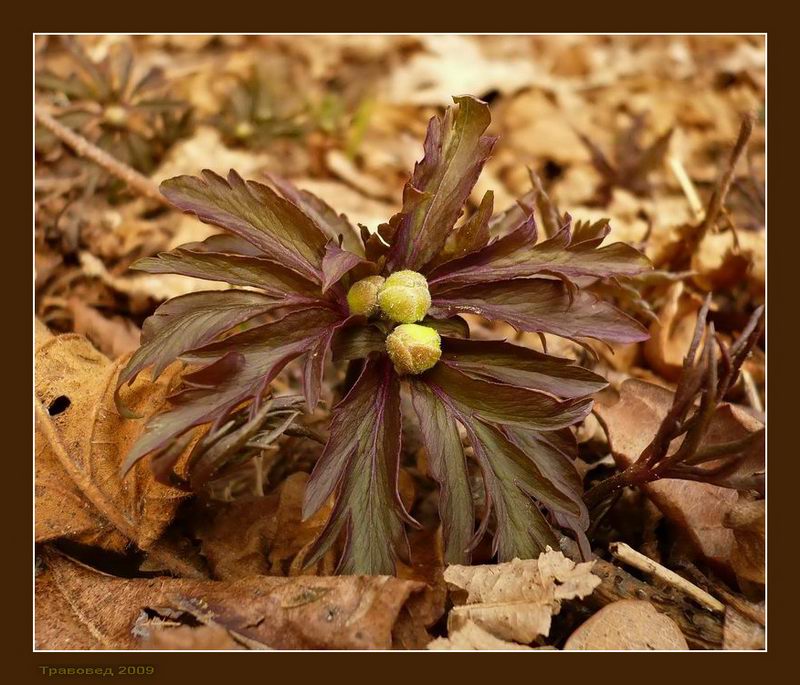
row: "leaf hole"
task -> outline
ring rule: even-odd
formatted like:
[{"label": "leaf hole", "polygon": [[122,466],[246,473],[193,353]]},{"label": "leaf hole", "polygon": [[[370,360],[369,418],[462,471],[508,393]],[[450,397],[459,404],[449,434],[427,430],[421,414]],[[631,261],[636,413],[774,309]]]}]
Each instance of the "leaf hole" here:
[{"label": "leaf hole", "polygon": [[66,395],[62,395],[55,398],[48,406],[48,412],[50,416],[55,416],[61,414],[69,408],[71,404],[71,401]]}]

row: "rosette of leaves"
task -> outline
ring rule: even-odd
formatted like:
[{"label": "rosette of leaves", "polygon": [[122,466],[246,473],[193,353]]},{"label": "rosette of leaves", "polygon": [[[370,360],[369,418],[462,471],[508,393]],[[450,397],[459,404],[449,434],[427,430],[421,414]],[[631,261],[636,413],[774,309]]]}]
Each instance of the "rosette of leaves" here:
[{"label": "rosette of leaves", "polygon": [[[144,173],[151,173],[171,145],[190,131],[192,111],[188,103],[169,96],[169,86],[161,69],[153,67],[138,79],[134,78],[135,65],[132,50],[128,44],[115,44],[101,61],[94,61],[74,38],[65,36],[61,40],[68,52],[76,70],[64,77],[45,69],[36,73],[36,90],[49,96],[54,116],[64,125],[76,131],[121,161]],[[37,147],[46,147],[55,139],[44,129],[37,131]]]},{"label": "rosette of leaves", "polygon": [[279,77],[278,69],[270,69],[260,62],[251,68],[246,76],[230,75],[235,80],[223,101],[219,114],[213,120],[228,144],[255,148],[264,147],[276,138],[293,138],[301,136],[305,130],[304,120],[307,109],[298,89]]},{"label": "rosette of leaves", "polygon": [[[136,268],[153,273],[177,273],[251,288],[187,294],[164,303],[144,325],[141,346],[119,378],[120,387],[151,365],[156,375],[177,357],[199,368],[186,376],[187,389],[174,398],[174,408],[154,418],[125,460],[125,469],[146,455],[160,452],[193,427],[212,422],[212,430],[245,402],[255,412],[272,379],[293,359],[302,362],[303,392],[308,409],[318,405],[326,356],[351,362],[353,380],[343,399],[332,409],[328,441],[307,486],[304,514],[309,517],[333,496],[334,509],[309,558],[310,564],[341,535],[347,536],[340,568],[345,573],[391,574],[406,525],[417,525],[398,497],[402,420],[418,422],[427,450],[430,475],[438,482],[447,563],[466,563],[477,541],[492,527],[498,559],[534,558],[549,545],[557,547],[553,524],[582,532],[588,524],[581,480],[573,462],[576,446],[570,427],[590,412],[591,394],[607,384],[601,377],[567,360],[501,341],[470,341],[462,312],[508,322],[519,330],[553,334],[579,341],[592,339],[631,344],[648,336],[637,322],[590,291],[592,282],[627,278],[649,268],[645,256],[621,242],[602,246],[608,223],[572,225],[568,217],[555,235],[538,243],[533,211],[521,205],[493,217],[491,192],[468,220],[458,223],[462,209],[497,139],[484,134],[491,120],[487,105],[471,97],[459,97],[443,116],[431,119],[421,159],[404,190],[402,210],[379,228],[379,235],[360,231],[316,197],[273,177],[272,187],[241,179],[233,170],[226,179],[206,170],[200,177],[181,176],[164,182],[161,190],[175,206],[225,230],[224,234],[137,262]],[[431,304],[421,325],[436,329],[441,337],[441,357],[424,373],[399,375],[387,353],[385,340],[394,326],[383,317],[350,314],[346,296],[354,281],[411,270],[427,280]],[[470,451],[480,467],[485,484],[485,514],[478,526],[465,463]],[[233,333],[238,325],[278,308],[280,317]],[[402,417],[400,391],[409,392],[413,413]]]}]

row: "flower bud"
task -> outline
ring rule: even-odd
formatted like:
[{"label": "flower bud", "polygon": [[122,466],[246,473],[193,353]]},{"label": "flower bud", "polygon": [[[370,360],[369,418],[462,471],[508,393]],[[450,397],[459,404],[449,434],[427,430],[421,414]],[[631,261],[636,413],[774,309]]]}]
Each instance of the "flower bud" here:
[{"label": "flower bud", "polygon": [[370,276],[356,282],[349,290],[347,296],[347,301],[350,313],[356,315],[362,315],[368,317],[376,313],[378,309],[378,304],[377,300],[379,289],[384,283],[384,278],[380,276]]},{"label": "flower bud", "polygon": [[401,323],[413,323],[424,318],[431,304],[431,300],[426,279],[422,274],[408,270],[404,270],[392,274],[388,277],[378,293],[378,303],[385,316],[393,321]]},{"label": "flower bud", "polygon": [[106,107],[103,112],[103,118],[105,122],[113,126],[121,127],[127,123],[128,118],[128,114],[124,106],[113,104]]},{"label": "flower bud", "polygon": [[437,331],[432,328],[416,324],[400,324],[386,339],[386,350],[398,374],[402,375],[423,373],[435,365],[441,356],[441,340]]}]

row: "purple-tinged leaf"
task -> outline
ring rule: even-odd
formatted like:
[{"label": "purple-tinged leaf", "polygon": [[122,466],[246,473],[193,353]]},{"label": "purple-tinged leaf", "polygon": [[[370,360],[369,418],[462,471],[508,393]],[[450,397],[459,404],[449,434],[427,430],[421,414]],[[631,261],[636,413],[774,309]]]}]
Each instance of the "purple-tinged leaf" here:
[{"label": "purple-tinged leaf", "polygon": [[486,246],[490,239],[489,224],[493,210],[493,191],[486,191],[477,211],[469,219],[453,229],[449,236],[442,252],[429,263],[428,269],[435,269],[439,266],[461,258],[467,255],[477,251]]},{"label": "purple-tinged leaf", "polygon": [[181,358],[189,363],[207,363],[201,370],[183,376],[187,388],[171,398],[176,408],[150,418],[145,430],[128,455],[123,468],[124,473],[139,459],[151,452],[162,448],[171,440],[193,427],[213,421],[220,421],[242,402],[262,397],[272,380],[288,362],[313,348],[317,340],[327,335],[331,327],[342,321],[340,315],[331,309],[307,308],[287,314],[279,320],[253,328],[186,353]]},{"label": "purple-tinged leaf", "polygon": [[495,427],[476,419],[464,425],[482,470],[487,497],[495,509],[496,529],[493,542],[493,551],[497,554],[499,563],[518,558],[536,558],[549,546],[558,548],[557,538],[531,497],[538,497],[542,494],[558,497],[560,493],[540,475],[528,458]]},{"label": "purple-tinged leaf", "polygon": [[351,252],[340,247],[336,243],[330,242],[326,245],[322,266],[323,277],[322,284],[322,292],[325,293],[335,284],[339,282],[345,274],[355,267],[361,264],[370,264],[366,260]]},{"label": "purple-tinged leaf", "polygon": [[308,191],[299,189],[286,179],[275,174],[267,174],[268,179],[272,185],[276,187],[282,196],[293,203],[312,219],[315,223],[327,236],[338,244],[340,236],[346,249],[360,256],[364,256],[364,248],[359,231],[352,224],[344,214],[339,214],[320,198]]},{"label": "purple-tinged leaf", "polygon": [[589,516],[583,500],[583,480],[575,464],[577,452],[577,444],[573,434],[568,428],[559,431],[543,432],[528,430],[507,426],[503,430],[506,436],[530,458],[545,477],[566,496],[573,502],[574,508],[569,509],[555,507],[550,509],[555,513],[563,513],[574,518],[584,531],[589,525]]},{"label": "purple-tinged leaf", "polygon": [[345,397],[333,410],[329,440],[308,482],[303,510],[304,519],[316,512],[331,495],[336,493],[336,503],[326,526],[314,544],[307,561],[310,565],[331,546],[345,525],[347,533],[345,549],[340,565],[340,571],[345,574],[392,575],[395,569],[395,548],[404,534],[403,520],[413,522],[405,511],[399,497],[398,484],[401,425],[399,381],[387,358],[367,361],[358,380]]},{"label": "purple-tinged leaf", "polygon": [[455,98],[455,106],[448,108],[443,118],[431,119],[424,145],[424,157],[416,166],[413,174],[404,191],[403,209],[395,220],[392,245],[388,258],[390,271],[405,269],[419,271],[440,253],[497,139],[483,134],[491,121],[488,106],[475,98],[464,96]]},{"label": "purple-tinged leaf", "polygon": [[556,280],[533,278],[472,285],[433,293],[430,314],[437,317],[448,317],[461,313],[476,314],[492,320],[503,320],[520,330],[532,332],[547,332],[571,339],[590,338],[619,343],[631,343],[646,340],[649,336],[644,327],[612,305],[585,291],[579,291],[571,297],[567,286]]},{"label": "purple-tinged leaf", "polygon": [[460,413],[466,416],[475,416],[494,423],[513,425],[528,429],[545,430],[556,430],[573,424],[581,420],[590,412],[592,401],[588,399],[573,399],[560,401],[547,394],[527,388],[502,384],[473,378],[444,364],[440,363],[421,377],[440,397],[447,396],[447,403],[457,408]]},{"label": "purple-tinged leaf", "polygon": [[429,472],[440,486],[439,505],[440,518],[442,522],[445,551],[444,559],[446,564],[467,564],[470,560],[470,545],[474,530],[474,511],[465,457],[456,422],[446,407],[426,383],[412,379],[409,383],[411,390],[411,398],[427,453]]},{"label": "purple-tinged leaf", "polygon": [[374,353],[384,353],[386,335],[374,325],[364,325],[354,325],[340,328],[332,341],[332,352],[334,361],[339,362],[365,358]]},{"label": "purple-tinged leaf", "polygon": [[246,256],[203,251],[191,251],[181,246],[169,252],[163,252],[155,256],[141,259],[134,263],[130,268],[151,273],[169,273],[216,281],[226,282],[232,285],[248,286],[260,289],[273,298],[281,300],[283,304],[315,301],[321,299],[319,286],[305,279],[296,272],[264,259]]},{"label": "purple-tinged leaf", "polygon": [[525,229],[520,229],[478,251],[444,265],[435,271],[429,279],[431,288],[444,289],[472,284],[531,277],[544,274],[571,279],[582,277],[600,278],[638,275],[651,267],[648,259],[635,248],[620,242],[599,248],[595,244],[596,236],[585,235],[583,231],[578,236],[582,241],[574,244],[570,222],[553,237],[537,244],[520,240],[517,234]]},{"label": "purple-tinged leaf", "polygon": [[426,317],[420,324],[435,329],[441,336],[445,336],[453,338],[469,338],[470,334],[469,324],[460,316],[443,319],[438,319],[431,317]]},{"label": "purple-tinged leaf", "polygon": [[178,246],[183,249],[195,252],[207,252],[227,254],[261,258],[265,257],[264,252],[250,242],[238,236],[231,233],[221,233],[219,234],[214,234],[202,241],[194,241]]},{"label": "purple-tinged leaf", "polygon": [[327,237],[309,217],[294,204],[278,195],[269,187],[252,181],[246,182],[234,171],[229,172],[227,180],[209,170],[204,170],[201,177],[180,176],[164,181],[161,185],[162,192],[172,204],[185,212],[195,214],[202,221],[216,225],[250,242],[261,250],[265,257],[297,272],[313,282],[320,283],[322,258]]},{"label": "purple-tinged leaf", "polygon": [[[239,324],[274,308],[275,302],[262,294],[247,291],[231,290],[192,293],[174,298],[164,303],[145,322],[142,330],[141,345],[120,373],[117,382],[117,393],[124,384],[132,382],[141,371],[149,366],[153,366],[153,378],[157,378],[166,367],[187,351],[205,344]],[[123,415],[129,414],[120,404],[117,394],[118,406]]]},{"label": "purple-tinged leaf", "polygon": [[442,362],[474,378],[525,387],[546,392],[561,398],[585,397],[607,387],[607,381],[601,377],[567,359],[552,356],[506,342],[469,340],[442,338]]}]

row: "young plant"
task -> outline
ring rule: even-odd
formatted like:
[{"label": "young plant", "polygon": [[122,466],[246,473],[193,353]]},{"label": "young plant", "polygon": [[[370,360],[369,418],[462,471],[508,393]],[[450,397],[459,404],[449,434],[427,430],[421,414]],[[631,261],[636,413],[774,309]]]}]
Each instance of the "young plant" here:
[{"label": "young plant", "polygon": [[604,504],[623,487],[642,485],[665,478],[699,481],[740,490],[754,490],[764,495],[765,428],[728,441],[708,443],[712,423],[726,395],[738,378],[741,367],[763,333],[764,308],[760,307],[754,312],[742,333],[730,346],[726,345],[716,336],[713,323],[707,324],[710,295],[699,312],[692,341],[685,357],[680,378],[670,406],[649,444],[631,465],[597,484],[587,491],[584,499],[591,512],[602,515]]},{"label": "young plant", "polygon": [[[497,138],[484,135],[491,120],[487,105],[471,97],[459,97],[443,116],[431,119],[421,159],[404,189],[402,210],[371,235],[363,226],[359,235],[347,220],[314,196],[273,177],[273,188],[229,174],[227,180],[207,170],[199,177],[182,176],[163,182],[161,191],[176,207],[228,232],[136,263],[136,268],[153,273],[176,273],[254,288],[192,293],[169,300],[144,324],[141,346],[119,377],[119,389],[151,365],[156,376],[176,358],[200,367],[185,377],[186,388],[173,397],[174,408],[151,419],[122,466],[125,471],[145,455],[161,453],[193,427],[210,423],[210,440],[245,402],[255,417],[272,380],[291,360],[303,359],[303,393],[309,410],[318,404],[327,352],[332,348],[334,361],[349,361],[351,386],[332,411],[328,441],[309,481],[303,511],[309,517],[333,495],[334,509],[308,560],[311,564],[343,533],[347,538],[339,570],[346,573],[392,574],[405,525],[418,525],[401,503],[398,490],[402,420],[417,420],[426,447],[430,473],[440,486],[440,507],[447,563],[468,563],[471,551],[487,530],[494,511],[494,548],[500,560],[534,557],[557,542],[551,523],[582,533],[588,524],[570,427],[590,412],[591,394],[606,385],[604,379],[568,361],[503,341],[471,341],[461,312],[508,322],[521,331],[545,332],[579,341],[588,338],[628,344],[648,337],[639,323],[586,289],[598,280],[630,277],[649,267],[642,254],[622,243],[601,247],[608,223],[572,225],[568,216],[556,234],[539,243],[532,209],[520,205],[493,217],[490,191],[470,219],[455,225]],[[477,529],[460,425],[485,482],[485,515]],[[232,333],[241,324],[280,307],[280,318]],[[400,388],[409,392],[413,415],[401,416]]]},{"label": "young plant", "polygon": [[[94,61],[72,37],[64,36],[60,38],[77,70],[64,77],[47,70],[36,73],[36,89],[51,96],[55,117],[67,127],[75,130],[121,161],[146,174],[152,171],[169,146],[189,131],[192,111],[188,103],[169,97],[167,83],[161,70],[155,67],[138,79],[133,79],[134,61],[130,47],[125,44],[115,46],[102,61]],[[47,146],[51,140],[50,134],[43,129],[37,131],[37,146]]]}]

